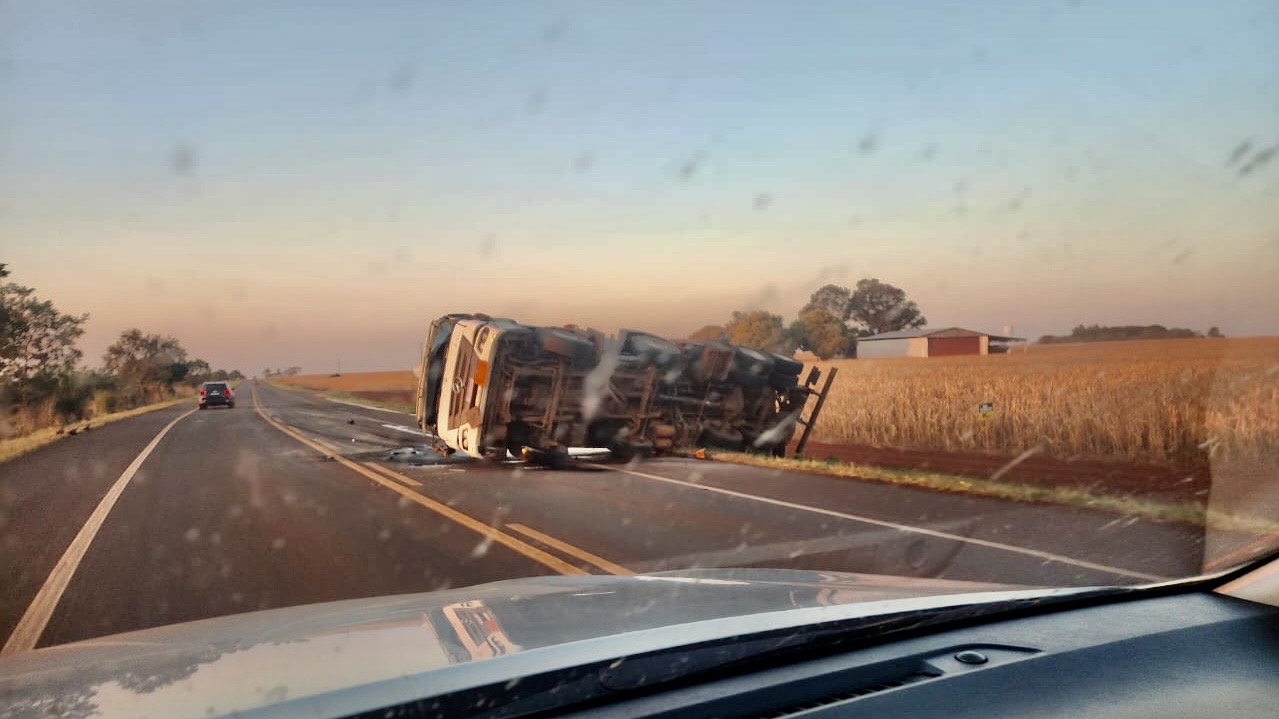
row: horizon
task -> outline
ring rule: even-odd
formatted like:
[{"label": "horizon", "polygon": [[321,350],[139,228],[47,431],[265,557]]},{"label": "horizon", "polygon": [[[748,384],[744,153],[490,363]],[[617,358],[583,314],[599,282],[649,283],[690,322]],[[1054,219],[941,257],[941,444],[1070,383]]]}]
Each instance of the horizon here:
[{"label": "horizon", "polygon": [[817,287],[875,277],[905,289],[934,327],[956,326],[1035,339],[1083,324],[1218,328],[1229,337],[1279,335],[1279,161],[1279,5],[1242,1],[1194,8],[1155,3],[1032,2],[972,7],[928,3],[791,5],[775,2],[628,5],[560,2],[534,6],[359,4],[145,4],[122,9],[62,2],[1,9],[0,98],[0,225],[11,282],[31,287],[65,314],[91,314],[79,346],[91,367],[125,328],[177,337],[192,356],[252,376],[265,367],[302,366],[304,373],[390,371],[414,366],[429,321],[450,311],[484,312],[529,323],[641,328],[675,338],[726,320],[733,310],[766,309],[791,321]]}]

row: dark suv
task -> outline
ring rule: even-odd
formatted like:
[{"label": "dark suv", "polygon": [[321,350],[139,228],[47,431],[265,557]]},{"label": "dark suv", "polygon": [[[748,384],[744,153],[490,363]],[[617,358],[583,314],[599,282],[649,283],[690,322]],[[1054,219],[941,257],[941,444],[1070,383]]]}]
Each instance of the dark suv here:
[{"label": "dark suv", "polygon": [[227,382],[215,382],[204,382],[199,392],[199,409],[203,410],[210,406],[223,405],[229,408],[234,408],[235,404],[234,392]]}]

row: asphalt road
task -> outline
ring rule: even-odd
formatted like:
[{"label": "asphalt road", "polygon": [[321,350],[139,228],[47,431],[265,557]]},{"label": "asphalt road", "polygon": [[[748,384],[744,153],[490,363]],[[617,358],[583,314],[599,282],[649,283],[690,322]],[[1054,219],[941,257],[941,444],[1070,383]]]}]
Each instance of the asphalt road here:
[{"label": "asphalt road", "polygon": [[[102,427],[0,465],[0,605],[0,641],[13,637],[8,651],[19,651],[24,631],[40,647],[125,631],[246,611],[339,599],[433,590],[526,576],[562,573],[624,574],[708,566],[794,567],[1038,585],[1128,584],[1197,572],[1201,563],[1202,534],[1188,527],[1136,521],[1101,512],[968,497],[807,474],[675,458],[622,466],[581,459],[577,468],[556,471],[509,464],[445,461],[426,451],[409,415],[353,406],[257,383],[243,384],[234,410],[174,407]],[[115,486],[119,497],[96,525],[91,516]],[[152,449],[124,484],[120,478],[151,443]],[[83,555],[68,563],[78,541]]]}]

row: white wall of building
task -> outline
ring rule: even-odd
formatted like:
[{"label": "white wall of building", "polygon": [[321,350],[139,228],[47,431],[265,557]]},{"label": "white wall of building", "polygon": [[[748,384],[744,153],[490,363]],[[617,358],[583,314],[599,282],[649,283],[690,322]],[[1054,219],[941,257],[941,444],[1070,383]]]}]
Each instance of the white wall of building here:
[{"label": "white wall of building", "polygon": [[857,358],[916,357],[927,357],[927,338],[923,337],[907,338],[866,341],[860,341],[857,346]]}]

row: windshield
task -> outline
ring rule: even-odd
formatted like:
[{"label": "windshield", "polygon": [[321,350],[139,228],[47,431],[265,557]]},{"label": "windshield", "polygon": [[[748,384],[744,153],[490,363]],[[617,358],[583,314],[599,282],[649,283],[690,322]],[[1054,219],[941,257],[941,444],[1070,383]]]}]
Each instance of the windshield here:
[{"label": "windshield", "polygon": [[[726,612],[749,595],[752,611],[866,602],[867,576],[890,577],[902,596],[1149,584],[1222,570],[1279,550],[1279,6],[1267,1],[941,3],[911,2],[174,3],[0,3],[0,238],[0,641],[5,655],[123,632],[329,601],[440,592],[526,578],[624,579],[675,571],[720,588],[708,605]],[[503,610],[454,592],[421,625],[451,636],[447,656],[498,657],[552,631],[535,602]],[[675,594],[628,595],[612,584],[606,614],[678,622]],[[807,592],[762,591],[801,577]]]}]

